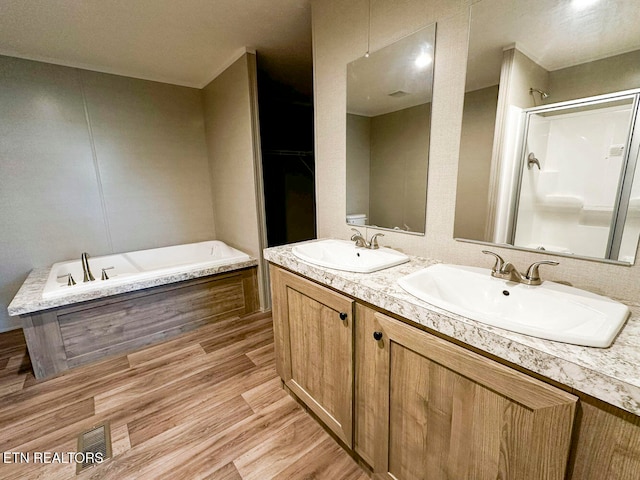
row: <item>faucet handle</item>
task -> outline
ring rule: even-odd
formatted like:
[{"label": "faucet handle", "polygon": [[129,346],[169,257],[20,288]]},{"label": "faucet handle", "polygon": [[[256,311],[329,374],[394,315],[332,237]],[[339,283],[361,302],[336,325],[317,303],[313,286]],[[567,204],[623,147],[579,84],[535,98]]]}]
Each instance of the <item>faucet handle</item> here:
[{"label": "faucet handle", "polygon": [[107,280],[110,278],[107,273],[106,270],[110,270],[116,268],[113,266],[109,266],[111,267],[102,268],[101,280]]},{"label": "faucet handle", "polygon": [[378,234],[374,234],[369,242],[370,247],[368,248],[373,249],[378,249],[379,247],[377,238],[385,235],[381,233],[376,233]]},{"label": "faucet handle", "polygon": [[551,265],[555,266],[560,263],[556,261],[539,261],[541,262],[536,262],[530,265],[525,274],[525,278],[528,282],[527,283],[531,285],[540,285],[541,281],[539,274],[539,265]]},{"label": "faucet handle", "polygon": [[504,259],[499,255],[491,251],[485,250],[483,250],[482,253],[485,254],[493,255],[496,259],[495,263],[492,269],[492,273],[496,273],[501,272],[505,263]]},{"label": "faucet handle", "polygon": [[355,246],[358,247],[362,247],[369,248],[369,244],[366,241],[358,229],[352,228],[351,230],[357,232],[353,234],[351,238],[351,241],[356,241]]},{"label": "faucet handle", "polygon": [[73,278],[71,273],[69,273],[67,274],[57,276],[57,279],[66,278],[67,278],[67,286],[72,286],[77,284]]},{"label": "faucet handle", "polygon": [[352,228],[350,229],[356,233],[352,235],[351,239],[352,241],[356,239],[355,237],[359,236],[362,237],[362,235],[360,231],[355,228]]}]

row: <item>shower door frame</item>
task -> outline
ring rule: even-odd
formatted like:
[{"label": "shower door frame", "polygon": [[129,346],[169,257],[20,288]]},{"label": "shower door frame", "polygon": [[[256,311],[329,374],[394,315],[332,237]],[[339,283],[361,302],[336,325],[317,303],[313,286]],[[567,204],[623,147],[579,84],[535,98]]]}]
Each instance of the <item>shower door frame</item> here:
[{"label": "shower door frame", "polygon": [[[516,246],[515,242],[522,181],[523,181],[524,167],[528,153],[527,140],[531,116],[536,114],[570,109],[582,106],[602,104],[617,100],[632,99],[630,120],[625,149],[614,205],[605,255],[602,259],[627,264],[618,260],[636,166],[640,152],[640,119],[638,119],[640,107],[640,89],[636,89],[589,97],[524,109],[521,113],[524,117],[523,125],[519,140],[519,159],[517,163],[517,180],[515,184],[509,241],[511,245]],[[585,257],[578,253],[577,257]]]}]

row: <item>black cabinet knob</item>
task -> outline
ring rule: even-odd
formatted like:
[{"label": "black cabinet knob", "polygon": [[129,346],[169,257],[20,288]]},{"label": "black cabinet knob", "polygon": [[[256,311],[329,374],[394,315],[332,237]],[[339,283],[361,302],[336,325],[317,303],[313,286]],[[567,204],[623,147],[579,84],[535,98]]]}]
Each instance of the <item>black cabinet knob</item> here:
[{"label": "black cabinet knob", "polygon": [[341,320],[346,320],[348,316],[348,314],[344,312],[341,312],[339,315]]},{"label": "black cabinet knob", "polygon": [[381,340],[383,336],[383,333],[377,331],[373,333],[374,340],[375,339],[377,341]]}]

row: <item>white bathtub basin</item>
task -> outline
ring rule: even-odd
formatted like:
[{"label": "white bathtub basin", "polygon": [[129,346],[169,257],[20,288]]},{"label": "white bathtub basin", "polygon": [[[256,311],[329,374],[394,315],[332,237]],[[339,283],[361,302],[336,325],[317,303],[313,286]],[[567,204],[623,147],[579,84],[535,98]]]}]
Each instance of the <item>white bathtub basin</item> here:
[{"label": "white bathtub basin", "polygon": [[409,261],[409,257],[392,249],[381,247],[374,250],[361,247],[356,247],[354,242],[343,240],[327,239],[295,246],[292,249],[292,253],[298,258],[306,262],[332,269],[362,273],[370,273],[404,263]]},{"label": "white bathtub basin", "polygon": [[[96,281],[83,282],[83,271],[80,259],[56,263],[51,268],[42,296],[46,299],[101,289],[174,273],[209,268],[225,264],[250,260],[250,256],[219,241],[210,241],[137,251],[98,257],[89,257],[89,265]],[[67,274],[71,274],[77,284],[69,286]],[[106,269],[109,280],[101,280],[102,268]]]},{"label": "white bathtub basin", "polygon": [[489,269],[453,265],[437,264],[421,270],[398,280],[398,284],[409,293],[427,302],[446,310],[484,323],[527,335],[574,344],[595,347],[609,347],[630,313],[628,307],[611,299],[575,288],[547,281],[539,286],[529,286],[491,277]]}]

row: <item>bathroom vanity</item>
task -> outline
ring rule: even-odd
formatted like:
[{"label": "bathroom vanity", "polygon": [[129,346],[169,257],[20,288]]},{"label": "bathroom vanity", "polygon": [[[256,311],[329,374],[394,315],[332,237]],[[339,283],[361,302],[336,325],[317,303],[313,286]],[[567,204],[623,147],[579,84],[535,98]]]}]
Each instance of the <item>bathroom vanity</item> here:
[{"label": "bathroom vanity", "polygon": [[538,339],[495,328],[442,310],[410,296],[395,284],[397,279],[436,262],[414,257],[408,263],[370,274],[343,272],[303,263],[291,253],[291,245],[265,249],[265,258],[270,262],[277,369],[285,387],[359,460],[379,478],[448,478],[577,479],[635,479],[640,468],[640,369],[638,308],[632,308],[632,315],[612,346],[607,349],[589,348]]}]

